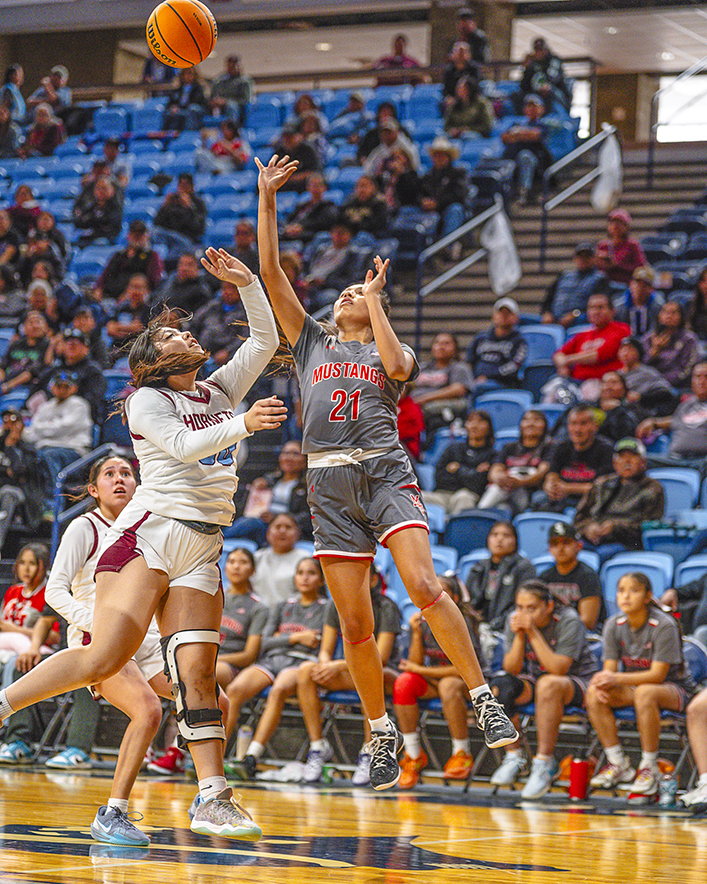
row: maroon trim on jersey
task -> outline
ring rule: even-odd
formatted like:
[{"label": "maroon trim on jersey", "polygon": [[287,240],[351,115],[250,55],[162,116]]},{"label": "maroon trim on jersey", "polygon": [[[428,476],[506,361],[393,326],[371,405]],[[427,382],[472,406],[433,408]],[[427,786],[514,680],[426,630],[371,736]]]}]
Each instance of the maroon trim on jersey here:
[{"label": "maroon trim on jersey", "polygon": [[166,391],[162,389],[158,388],[152,388],[155,389],[155,390],[166,398],[167,398],[169,402],[173,405],[175,404],[175,401],[171,395]]},{"label": "maroon trim on jersey", "polygon": [[203,383],[196,383],[197,388],[196,393],[188,391],[180,391],[183,396],[191,401],[198,402],[204,404],[209,404],[211,397],[211,390],[205,389]]},{"label": "maroon trim on jersey", "polygon": [[217,388],[221,392],[225,395],[228,395],[227,391],[217,382],[210,378],[203,382],[203,385],[207,385],[210,384]]},{"label": "maroon trim on jersey", "polygon": [[424,529],[429,535],[430,531],[428,524],[426,522],[418,521],[408,521],[392,527],[380,537],[378,539],[382,546],[387,547],[387,541],[392,535],[404,530],[411,528],[419,527]]},{"label": "maroon trim on jersey", "polygon": [[137,530],[152,514],[147,510],[138,522],[123,531],[118,540],[105,550],[99,560],[95,570],[96,574],[103,572],[119,572],[132,560],[143,555],[137,546]]},{"label": "maroon trim on jersey", "polygon": [[134,439],[140,441],[142,441],[146,438],[138,434],[136,434],[131,431],[129,431],[130,436]]},{"label": "maroon trim on jersey", "polygon": [[85,517],[89,522],[93,531],[93,542],[89,553],[87,557],[87,562],[94,554],[98,546],[99,540],[98,532],[96,527],[91,518],[85,513]]},{"label": "maroon trim on jersey", "polygon": [[312,557],[317,559],[322,558],[347,558],[361,560],[365,560],[373,562],[375,557],[373,553],[364,553],[348,552],[328,550],[323,550],[319,551],[315,551]]}]

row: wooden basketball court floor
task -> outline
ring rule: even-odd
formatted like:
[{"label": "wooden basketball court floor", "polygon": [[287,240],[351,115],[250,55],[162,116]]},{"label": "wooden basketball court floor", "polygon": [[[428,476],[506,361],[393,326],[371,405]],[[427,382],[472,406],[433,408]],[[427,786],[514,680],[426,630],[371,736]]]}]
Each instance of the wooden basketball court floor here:
[{"label": "wooden basketball court floor", "polygon": [[98,805],[106,800],[109,782],[105,773],[72,774],[0,768],[0,882],[14,884],[96,882],[100,884],[206,884],[225,881],[265,884],[386,884],[470,882],[489,884],[576,884],[584,881],[599,884],[703,884],[707,879],[707,818],[697,818],[675,810],[629,809],[623,800],[608,797],[574,805],[558,790],[542,802],[522,803],[518,792],[505,791],[493,797],[487,787],[473,788],[464,796],[458,787],[428,785],[406,792],[349,788],[345,781],[322,787],[279,784],[245,784],[242,800],[264,829],[263,840],[253,844],[196,835],[189,830],[186,810],[195,792],[195,785],[181,780],[140,778],[130,808],[145,814],[141,825],[153,839],[149,849],[116,848],[93,841],[88,830]]}]

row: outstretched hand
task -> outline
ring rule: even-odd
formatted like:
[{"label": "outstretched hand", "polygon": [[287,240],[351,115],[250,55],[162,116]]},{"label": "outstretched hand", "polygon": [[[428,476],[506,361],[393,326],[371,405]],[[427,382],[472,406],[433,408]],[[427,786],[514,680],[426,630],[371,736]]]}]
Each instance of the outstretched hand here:
[{"label": "outstretched hand", "polygon": [[377,297],[385,286],[387,270],[391,259],[382,260],[377,254],[374,259],[374,264],[376,271],[375,277],[372,270],[369,269],[366,275],[362,289],[363,296],[374,295]]},{"label": "outstretched hand", "polygon": [[259,170],[258,187],[261,192],[271,191],[275,192],[281,188],[289,179],[296,170],[299,164],[297,160],[290,161],[289,156],[279,157],[273,154],[267,166],[264,166],[259,159],[255,157],[255,162]]},{"label": "outstretched hand", "polygon": [[278,428],[287,418],[287,409],[282,401],[273,396],[269,398],[256,401],[252,407],[247,411],[244,417],[245,426],[249,433],[253,433],[259,430]]},{"label": "outstretched hand", "polygon": [[202,266],[210,273],[220,280],[231,283],[237,286],[246,286],[253,282],[256,278],[252,271],[243,263],[225,250],[209,247],[206,251],[206,256],[201,259]]}]

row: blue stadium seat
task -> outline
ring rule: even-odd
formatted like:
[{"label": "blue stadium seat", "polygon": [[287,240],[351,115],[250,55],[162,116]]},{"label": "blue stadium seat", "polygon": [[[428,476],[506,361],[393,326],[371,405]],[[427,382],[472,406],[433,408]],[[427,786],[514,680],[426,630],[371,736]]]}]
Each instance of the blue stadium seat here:
[{"label": "blue stadium seat", "polygon": [[523,326],[522,334],[528,345],[528,353],[527,360],[528,364],[533,364],[539,360],[551,360],[553,355],[565,342],[565,329],[560,325],[545,324],[541,325]]},{"label": "blue stadium seat", "polygon": [[266,95],[256,97],[256,101],[248,105],[246,111],[246,125],[254,130],[269,128],[277,128],[281,127],[283,122],[282,106],[281,102]]},{"label": "blue stadium seat", "polygon": [[676,566],[685,560],[694,541],[694,533],[688,528],[681,528],[676,526],[663,528],[644,528],[642,532],[643,544],[644,549],[651,552],[663,552],[671,555]]},{"label": "blue stadium seat", "polygon": [[686,559],[678,565],[675,570],[674,581],[674,586],[679,587],[698,579],[707,574],[707,555],[695,555]]},{"label": "blue stadium seat", "polygon": [[435,484],[435,465],[431,463],[420,463],[415,466],[415,470],[421,489],[425,491],[430,491],[434,490]]},{"label": "blue stadium seat", "polygon": [[[165,159],[166,155],[162,155],[159,159],[153,154],[136,156],[132,164],[132,179],[138,179],[142,178],[149,179],[158,172],[162,170],[162,165]],[[171,154],[168,156],[172,157],[175,155]]]},{"label": "blue stadium seat", "polygon": [[533,409],[539,411],[544,414],[548,422],[548,427],[550,431],[553,428],[558,419],[563,415],[567,407],[564,405],[552,403],[539,403],[532,405]]},{"label": "blue stadium seat", "polygon": [[163,113],[162,109],[152,106],[144,106],[133,109],[130,130],[134,136],[146,135],[158,132],[163,129]]},{"label": "blue stadium seat", "polygon": [[555,365],[552,361],[539,361],[535,364],[529,364],[525,366],[523,374],[523,387],[531,393],[535,401],[539,401],[542,388],[557,373]]},{"label": "blue stadium seat", "polygon": [[253,194],[228,194],[215,198],[209,210],[209,217],[214,221],[224,218],[231,218],[235,220],[237,217],[257,212],[257,197]]},{"label": "blue stadium seat", "polygon": [[520,437],[520,428],[516,425],[515,427],[503,428],[494,433],[494,447],[497,451],[501,451],[504,446],[508,443],[518,441]]},{"label": "blue stadium seat", "polygon": [[443,506],[436,504],[429,504],[425,503],[425,508],[427,512],[431,535],[431,542],[435,541],[435,535],[442,535],[444,530],[447,519],[446,511]]},{"label": "blue stadium seat", "polygon": [[454,547],[460,556],[464,556],[473,550],[485,548],[487,536],[493,524],[501,519],[507,519],[506,514],[493,510],[470,510],[457,515],[451,516],[447,522],[443,537],[444,545]]},{"label": "blue stadium seat", "polygon": [[467,554],[460,558],[457,564],[457,571],[460,581],[465,584],[470,571],[473,566],[476,562],[489,558],[490,554],[488,549],[484,548],[475,550]]},{"label": "blue stadium seat", "polygon": [[113,106],[107,106],[96,111],[93,117],[93,129],[96,135],[103,139],[110,138],[120,138],[130,128],[129,121],[129,115],[125,108]]},{"label": "blue stadium seat", "polygon": [[546,554],[548,550],[548,533],[550,528],[554,523],[560,521],[571,525],[572,519],[564,514],[540,512],[526,512],[515,517],[513,523],[518,535],[518,548],[530,559]]},{"label": "blue stadium seat", "polygon": [[523,414],[532,404],[532,394],[526,390],[495,390],[477,396],[474,401],[474,408],[488,412],[495,431],[508,428],[517,427]]},{"label": "blue stadium seat", "polygon": [[694,469],[677,467],[654,468],[647,471],[648,476],[659,481],[663,488],[665,495],[665,516],[672,516],[683,510],[693,507],[697,502],[700,489],[700,473]]},{"label": "blue stadium seat", "polygon": [[431,547],[434,566],[436,574],[442,574],[447,571],[456,571],[459,556],[457,550],[452,547],[441,545],[435,545]]},{"label": "blue stadium seat", "polygon": [[617,585],[620,578],[627,573],[635,571],[645,573],[651,583],[654,597],[659,598],[672,584],[674,565],[672,557],[664,553],[638,552],[620,553],[603,564],[600,573],[606,609],[609,616],[617,613],[616,595]]},{"label": "blue stadium seat", "polygon": [[[141,139],[131,141],[130,148],[130,152],[133,156],[140,156],[147,155],[154,156],[163,154],[163,144],[161,141],[154,139],[141,138]],[[162,157],[155,157],[159,159]]]}]

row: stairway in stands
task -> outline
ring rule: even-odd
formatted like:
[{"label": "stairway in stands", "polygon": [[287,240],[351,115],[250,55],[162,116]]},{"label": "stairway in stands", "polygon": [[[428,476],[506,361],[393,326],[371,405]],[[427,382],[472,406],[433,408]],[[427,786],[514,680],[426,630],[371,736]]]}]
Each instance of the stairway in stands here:
[{"label": "stairway in stands", "polygon": [[[522,278],[517,288],[509,294],[518,301],[523,313],[537,313],[547,288],[561,270],[571,265],[573,246],[582,239],[595,242],[605,235],[606,219],[592,208],[589,197],[591,187],[587,187],[565,202],[550,215],[545,266],[540,271],[538,254],[541,211],[538,206],[514,207],[511,219],[522,268]],[[644,146],[624,149],[624,188],[620,206],[629,210],[634,220],[632,234],[638,239],[657,230],[675,210],[691,204],[707,183],[707,164],[700,144],[663,144],[657,147],[652,190],[646,187],[646,151]],[[455,331],[464,349],[475,332],[488,325],[494,300],[488,280],[486,259],[482,260],[425,300],[421,357],[426,358],[432,338],[441,331]],[[397,331],[406,342],[414,344],[415,318],[415,286],[406,280],[404,292],[396,294],[393,305],[393,320]],[[588,170],[589,166],[577,167],[560,183],[563,188]]]}]

